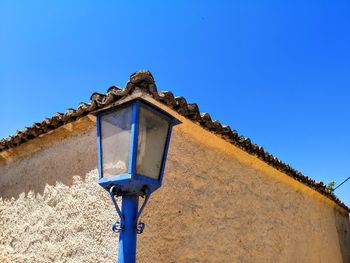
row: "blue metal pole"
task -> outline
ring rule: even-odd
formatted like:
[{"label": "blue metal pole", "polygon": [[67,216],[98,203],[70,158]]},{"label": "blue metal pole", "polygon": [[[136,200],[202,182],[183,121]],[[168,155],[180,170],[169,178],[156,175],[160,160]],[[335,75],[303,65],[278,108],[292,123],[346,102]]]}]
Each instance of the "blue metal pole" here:
[{"label": "blue metal pole", "polygon": [[137,230],[137,224],[136,219],[138,211],[138,196],[134,195],[126,195],[122,197],[122,213],[124,217],[124,228],[120,231],[118,253],[118,263],[136,263],[136,252]]}]

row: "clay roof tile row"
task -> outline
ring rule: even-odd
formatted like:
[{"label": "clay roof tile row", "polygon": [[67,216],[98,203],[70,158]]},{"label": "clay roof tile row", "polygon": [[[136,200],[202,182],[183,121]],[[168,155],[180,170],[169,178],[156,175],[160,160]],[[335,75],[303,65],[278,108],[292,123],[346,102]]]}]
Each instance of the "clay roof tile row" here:
[{"label": "clay roof tile row", "polygon": [[320,182],[313,180],[272,155],[256,144],[252,143],[250,139],[238,134],[237,131],[233,130],[227,125],[223,125],[218,121],[212,119],[209,113],[200,113],[198,105],[194,103],[188,103],[184,97],[176,97],[169,91],[164,91],[158,92],[152,74],[148,71],[141,70],[130,76],[130,79],[124,89],[114,86],[110,87],[105,95],[95,92],[90,96],[91,103],[80,103],[76,109],[69,109],[64,113],[56,113],[52,118],[45,118],[41,123],[34,123],[31,127],[27,127],[13,135],[0,140],[0,152],[13,148],[70,122],[72,122],[98,109],[110,106],[114,103],[138,90],[150,94],[153,98],[179,113],[181,115],[197,123],[204,128],[218,135],[227,141],[261,160],[280,171],[292,177],[296,180],[319,192],[331,199],[341,207],[349,212],[350,209]]}]

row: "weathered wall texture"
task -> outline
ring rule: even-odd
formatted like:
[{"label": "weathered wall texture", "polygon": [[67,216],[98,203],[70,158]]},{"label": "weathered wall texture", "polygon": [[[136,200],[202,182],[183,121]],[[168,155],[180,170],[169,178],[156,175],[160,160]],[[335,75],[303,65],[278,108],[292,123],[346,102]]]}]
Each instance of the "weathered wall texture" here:
[{"label": "weathered wall texture", "polygon": [[[163,187],[153,194],[143,216],[146,226],[145,232],[138,238],[138,262],[299,262],[350,262],[350,225],[348,215],[331,201],[310,189],[190,122],[182,119],[183,124],[176,127],[172,139]],[[29,143],[38,143],[38,147],[31,146],[31,154],[24,154],[29,148],[24,144],[0,161],[0,262],[115,262],[117,251],[117,235],[112,232],[110,227],[117,215],[108,196],[97,184],[95,131],[91,120],[85,120],[85,124],[75,127],[79,134],[72,134],[62,129]]]}]

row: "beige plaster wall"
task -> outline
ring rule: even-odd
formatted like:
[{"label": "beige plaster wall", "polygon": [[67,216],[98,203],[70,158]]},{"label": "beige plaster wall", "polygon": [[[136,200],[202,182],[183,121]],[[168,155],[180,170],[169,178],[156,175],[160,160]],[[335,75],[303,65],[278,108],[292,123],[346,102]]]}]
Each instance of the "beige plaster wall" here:
[{"label": "beige plaster wall", "polygon": [[[138,262],[303,262],[350,262],[350,225],[348,215],[333,202],[194,124],[178,116],[184,123],[175,128],[172,139],[163,187],[153,194],[142,218],[146,223],[145,231],[138,239]],[[1,155],[0,164],[0,262],[116,262],[118,236],[111,231],[111,225],[117,216],[106,192],[97,185],[95,129],[93,119],[89,117],[68,127],[63,127],[54,132]]]}]

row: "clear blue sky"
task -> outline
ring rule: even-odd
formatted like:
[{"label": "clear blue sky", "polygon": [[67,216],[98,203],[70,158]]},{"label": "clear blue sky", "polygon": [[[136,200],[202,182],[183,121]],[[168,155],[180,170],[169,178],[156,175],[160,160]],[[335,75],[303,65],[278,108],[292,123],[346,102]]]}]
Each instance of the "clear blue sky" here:
[{"label": "clear blue sky", "polygon": [[[212,117],[232,127],[306,175],[325,182],[334,180],[339,182],[349,176],[350,148],[350,0],[316,1],[165,1],[20,1],[1,0],[0,5],[0,138],[5,137],[26,126],[71,107],[75,108],[82,101],[87,101],[93,91],[105,92],[110,85],[124,85],[130,74],[139,69],[148,69],[154,74],[159,90],[171,90],[176,95],[182,95],[190,102],[197,102],[201,111],[211,113]],[[350,206],[350,181],[335,193]]]}]

